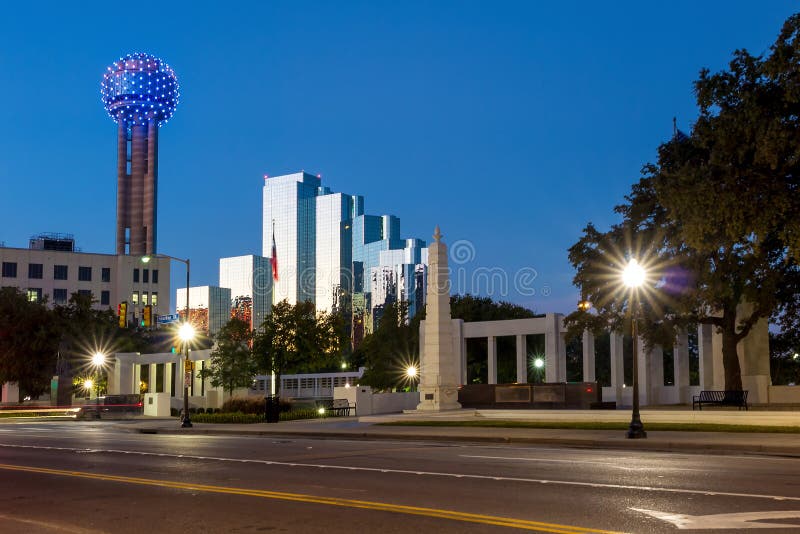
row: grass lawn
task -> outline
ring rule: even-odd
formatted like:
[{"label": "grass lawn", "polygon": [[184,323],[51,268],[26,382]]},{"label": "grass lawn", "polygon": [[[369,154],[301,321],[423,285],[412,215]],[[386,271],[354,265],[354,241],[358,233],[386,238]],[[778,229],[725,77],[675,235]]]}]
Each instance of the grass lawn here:
[{"label": "grass lawn", "polygon": [[[483,420],[466,420],[464,421],[404,421],[377,423],[383,426],[452,427],[505,428],[553,429],[598,430],[626,430],[629,426],[629,422],[554,422]],[[757,433],[800,433],[800,426],[733,425],[729,424],[689,423],[645,423],[645,430],[652,431],[724,432]]]}]

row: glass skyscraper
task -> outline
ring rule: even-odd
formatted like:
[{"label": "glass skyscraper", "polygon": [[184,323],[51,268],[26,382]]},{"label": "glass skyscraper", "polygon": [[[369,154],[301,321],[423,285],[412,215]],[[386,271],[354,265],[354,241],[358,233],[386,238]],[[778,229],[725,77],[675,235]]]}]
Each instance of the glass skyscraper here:
[{"label": "glass skyscraper", "polygon": [[[273,303],[286,299],[292,304],[302,300],[314,302],[318,311],[342,313],[351,325],[353,342],[357,345],[366,333],[371,331],[373,311],[383,306],[388,299],[401,299],[409,302],[410,313],[415,313],[419,302],[424,302],[424,266],[417,268],[428,256],[424,241],[417,239],[403,240],[400,236],[400,219],[392,215],[377,216],[364,214],[364,197],[334,192],[321,185],[321,177],[302,172],[276,177],[265,177],[263,193],[263,255],[271,258],[274,246],[278,267],[278,280],[273,283]],[[378,284],[382,283],[376,299],[372,299],[373,281]],[[396,251],[400,254],[381,256],[387,251]],[[383,275],[372,274],[377,268]],[[422,299],[416,297],[421,289]]]}]

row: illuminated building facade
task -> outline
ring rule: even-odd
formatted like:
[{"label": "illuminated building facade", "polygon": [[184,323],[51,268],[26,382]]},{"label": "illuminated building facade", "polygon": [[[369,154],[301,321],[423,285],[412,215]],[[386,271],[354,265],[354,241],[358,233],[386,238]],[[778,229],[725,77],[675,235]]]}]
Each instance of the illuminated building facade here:
[{"label": "illuminated building facade", "polygon": [[[190,321],[196,329],[202,331],[207,334],[214,335],[230,320],[231,289],[213,286],[189,287]],[[176,304],[179,315],[185,318],[186,288],[177,288],[176,293]]]}]

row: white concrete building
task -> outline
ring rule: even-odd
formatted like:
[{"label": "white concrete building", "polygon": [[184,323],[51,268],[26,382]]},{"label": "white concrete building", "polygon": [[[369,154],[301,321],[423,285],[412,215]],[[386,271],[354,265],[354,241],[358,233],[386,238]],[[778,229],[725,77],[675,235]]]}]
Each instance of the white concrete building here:
[{"label": "white concrete building", "polygon": [[152,305],[154,315],[165,315],[170,313],[170,259],[154,257],[144,264],[139,256],[86,253],[69,250],[53,250],[0,247],[0,286],[16,287],[25,292],[32,301],[47,300],[50,305],[62,305],[67,303],[72,293],[92,294],[97,309],[117,309],[118,304],[124,301],[128,302],[127,313],[129,322],[140,321],[144,305]]}]

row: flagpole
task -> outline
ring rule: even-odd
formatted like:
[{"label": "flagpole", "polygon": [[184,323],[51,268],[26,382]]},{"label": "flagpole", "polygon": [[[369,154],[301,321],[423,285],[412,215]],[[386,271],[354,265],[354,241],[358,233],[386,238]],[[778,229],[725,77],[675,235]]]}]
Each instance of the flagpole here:
[{"label": "flagpole", "polygon": [[[276,251],[275,236],[275,221],[273,217],[272,222],[272,254],[271,261],[272,289],[271,295],[272,302],[272,306],[274,306],[275,294],[275,275],[277,270],[275,260]],[[271,364],[271,395],[273,398],[276,394],[276,377],[274,368]]]}]

